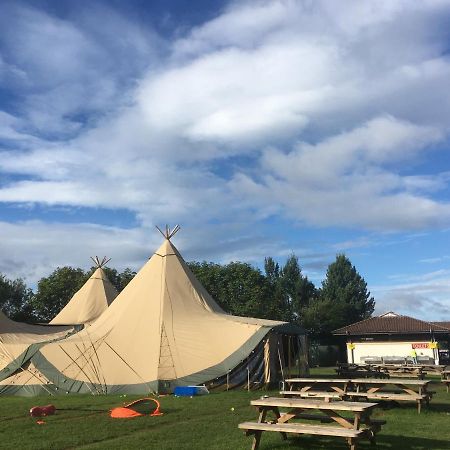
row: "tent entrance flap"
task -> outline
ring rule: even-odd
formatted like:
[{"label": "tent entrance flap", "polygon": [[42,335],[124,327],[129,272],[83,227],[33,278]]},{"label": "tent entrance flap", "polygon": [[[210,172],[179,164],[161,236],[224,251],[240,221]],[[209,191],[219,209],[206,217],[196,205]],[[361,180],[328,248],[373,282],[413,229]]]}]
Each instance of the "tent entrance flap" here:
[{"label": "tent entrance flap", "polygon": [[289,335],[277,333],[276,331],[272,331],[267,334],[265,339],[261,341],[245,360],[224,375],[208,382],[205,384],[208,389],[225,390],[229,390],[235,388],[242,388],[255,389],[277,385],[287,375],[290,361],[292,366],[294,361],[298,363],[298,375],[305,374],[305,367],[302,361],[306,360],[306,349],[298,335]]}]

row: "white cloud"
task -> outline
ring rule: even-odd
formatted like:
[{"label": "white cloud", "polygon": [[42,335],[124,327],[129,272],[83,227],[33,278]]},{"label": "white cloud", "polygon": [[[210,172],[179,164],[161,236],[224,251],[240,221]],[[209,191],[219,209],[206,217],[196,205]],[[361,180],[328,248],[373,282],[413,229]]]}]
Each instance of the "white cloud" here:
[{"label": "white cloud", "polygon": [[396,285],[376,286],[372,287],[372,292],[375,296],[376,300],[376,314],[380,314],[387,311],[392,310],[401,314],[407,315],[425,320],[438,321],[443,321],[448,320],[448,313],[450,306],[450,270],[447,269],[413,276],[402,277]]},{"label": "white cloud", "polygon": [[431,258],[425,258],[420,260],[419,262],[428,264],[432,264],[439,263],[450,260],[450,255],[442,255],[442,256]]},{"label": "white cloud", "polygon": [[[160,220],[183,222],[195,229],[199,224],[224,223],[229,231],[234,223],[254,225],[266,217],[281,215],[292,223],[382,230],[410,230],[450,224],[450,207],[442,192],[448,188],[448,174],[438,167],[421,172],[421,163],[431,161],[439,150],[430,148],[448,139],[450,63],[445,53],[448,33],[440,21],[449,16],[449,2],[414,2],[410,1],[348,2],[346,8],[332,2],[300,2],[288,1],[231,3],[219,16],[169,43],[151,31],[132,23],[109,8],[86,7],[66,20],[20,5],[7,23],[2,19],[0,75],[17,98],[15,111],[0,112],[1,149],[0,171],[10,176],[0,186],[0,201],[10,203],[125,208],[135,214],[143,227]],[[249,244],[239,249],[227,242],[221,247],[225,259],[274,253],[261,243],[262,251]],[[108,20],[98,21],[99,13]]]},{"label": "white cloud", "polygon": [[246,174],[238,174],[230,184],[235,192],[240,192],[249,204],[255,204],[263,208],[265,204],[278,205],[278,211],[304,223],[323,226],[331,225],[354,226],[378,230],[395,230],[418,229],[447,223],[450,218],[450,204],[430,199],[423,193],[446,187],[446,175],[439,180],[422,177],[403,176],[389,169],[399,163],[414,157],[417,153],[441,138],[441,133],[435,128],[414,125],[388,117],[379,117],[353,130],[330,137],[314,145],[299,143],[289,154],[273,148],[265,151],[262,157],[260,175],[253,180]]},{"label": "white cloud", "polygon": [[113,259],[109,266],[121,269],[128,267],[138,269],[154,251],[159,242],[155,233],[152,238],[139,229],[122,229],[111,227],[88,224],[76,224],[46,223],[39,221],[30,221],[21,223],[12,224],[5,222],[0,222],[0,232],[2,236],[9,236],[0,242],[0,252],[3,256],[0,261],[0,272],[11,278],[22,277],[33,287],[41,277],[47,276],[59,266],[71,265],[77,267],[89,268],[91,264],[90,256],[107,256]]},{"label": "white cloud", "polygon": [[[125,100],[124,93],[134,82],[133,78],[145,68],[151,67],[156,59],[158,46],[162,46],[163,41],[150,30],[139,29],[111,9],[99,6],[90,6],[82,13],[72,15],[71,20],[62,19],[41,10],[19,3],[5,4],[0,19],[1,34],[0,41],[6,86],[20,95],[20,107],[16,109],[27,119],[27,128],[35,133],[47,136],[73,136],[86,126],[86,118],[92,119],[93,113],[103,115]],[[121,39],[117,39],[117,32],[120,28]],[[93,21],[94,16],[103,19]]]}]

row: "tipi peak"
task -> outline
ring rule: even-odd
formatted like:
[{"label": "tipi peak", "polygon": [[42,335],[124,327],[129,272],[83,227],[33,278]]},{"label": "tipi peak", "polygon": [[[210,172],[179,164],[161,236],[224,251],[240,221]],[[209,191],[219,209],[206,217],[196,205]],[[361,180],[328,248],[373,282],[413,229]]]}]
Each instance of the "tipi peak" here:
[{"label": "tipi peak", "polygon": [[177,225],[171,230],[169,226],[166,223],[165,230],[166,231],[162,231],[157,225],[156,227],[159,232],[168,240],[169,240],[179,231],[180,227],[181,226]]},{"label": "tipi peak", "polygon": [[90,257],[93,262],[94,262],[95,266],[97,269],[102,268],[112,259],[105,256],[104,256],[101,261],[98,256],[94,256],[96,257]]}]

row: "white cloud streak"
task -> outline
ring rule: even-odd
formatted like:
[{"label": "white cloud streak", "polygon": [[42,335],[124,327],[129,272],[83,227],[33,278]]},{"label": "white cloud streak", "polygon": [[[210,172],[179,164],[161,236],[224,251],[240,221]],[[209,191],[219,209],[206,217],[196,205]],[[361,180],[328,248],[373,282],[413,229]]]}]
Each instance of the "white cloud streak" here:
[{"label": "white cloud streak", "polygon": [[376,309],[376,313],[382,313],[391,310],[402,314],[411,316],[425,320],[438,321],[444,321],[448,320],[449,303],[450,295],[450,270],[446,269],[408,277],[398,281],[397,285],[385,286],[375,286],[372,291],[377,300]]}]

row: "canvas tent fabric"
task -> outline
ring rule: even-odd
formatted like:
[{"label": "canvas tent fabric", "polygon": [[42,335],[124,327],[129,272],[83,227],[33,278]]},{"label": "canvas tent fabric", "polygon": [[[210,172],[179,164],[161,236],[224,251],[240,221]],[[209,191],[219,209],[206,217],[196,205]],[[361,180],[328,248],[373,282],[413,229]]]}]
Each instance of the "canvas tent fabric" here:
[{"label": "canvas tent fabric", "polygon": [[39,344],[66,337],[75,331],[72,326],[61,326],[35,325],[17,322],[10,319],[0,311],[0,380],[7,377],[31,358],[38,348],[37,344]]},{"label": "canvas tent fabric", "polygon": [[117,291],[111,283],[102,268],[98,267],[84,285],[78,290],[67,304],[49,323],[55,325],[80,324],[87,324],[92,322],[98,318],[108,307],[117,296]]},{"label": "canvas tent fabric", "polygon": [[282,361],[281,353],[275,358],[266,356],[269,346],[265,346],[268,336],[284,332],[299,336],[303,333],[301,329],[284,322],[232,316],[225,313],[206,291],[192,273],[177,250],[168,238],[161,246],[110,306],[92,325],[61,341],[44,345],[33,355],[31,360],[36,368],[57,387],[66,392],[117,393],[140,393],[172,391],[176,386],[199,384],[223,379],[231,373],[238,374],[246,363],[248,368],[252,361],[252,371],[264,374],[275,372],[264,370],[264,361],[275,360]]},{"label": "canvas tent fabric", "polygon": [[57,394],[58,388],[52,383],[29,361],[28,361],[17,369],[14,373],[7,378],[0,381],[0,395],[19,395],[24,396],[47,395]]}]

